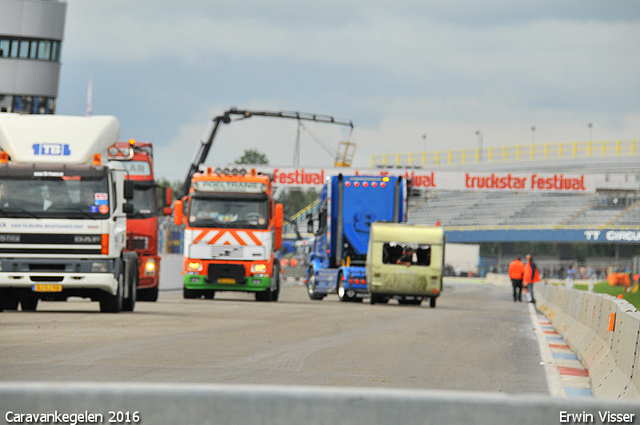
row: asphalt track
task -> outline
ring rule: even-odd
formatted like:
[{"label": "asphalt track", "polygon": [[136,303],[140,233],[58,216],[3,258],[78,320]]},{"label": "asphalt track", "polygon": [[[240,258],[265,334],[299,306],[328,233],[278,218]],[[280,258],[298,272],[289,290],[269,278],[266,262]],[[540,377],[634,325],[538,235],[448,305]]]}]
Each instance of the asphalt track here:
[{"label": "asphalt track", "polygon": [[135,313],[101,314],[97,303],[77,299],[66,302],[41,302],[37,312],[0,312],[0,381],[75,381],[223,383],[413,388],[493,392],[515,394],[550,394],[529,304],[512,302],[510,289],[475,282],[447,281],[436,308],[397,305],[395,300],[386,305],[340,302],[335,294],[322,301],[310,301],[301,282],[285,282],[278,303],[258,303],[248,294],[226,292],[216,294],[215,300],[184,300],[179,290],[162,291],[157,303],[137,303]]}]

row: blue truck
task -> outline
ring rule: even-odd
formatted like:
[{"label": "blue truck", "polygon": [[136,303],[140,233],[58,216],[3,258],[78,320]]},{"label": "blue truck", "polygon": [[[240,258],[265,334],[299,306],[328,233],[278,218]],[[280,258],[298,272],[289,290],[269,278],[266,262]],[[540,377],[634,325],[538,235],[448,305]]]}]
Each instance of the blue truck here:
[{"label": "blue truck", "polygon": [[309,297],[313,300],[321,300],[329,294],[336,293],[341,301],[360,301],[369,295],[365,264],[369,240],[370,224],[376,221],[397,222],[405,222],[407,191],[405,180],[400,176],[347,176],[340,174],[328,178],[321,193],[317,229],[311,251],[308,257],[308,267],[306,281]]}]

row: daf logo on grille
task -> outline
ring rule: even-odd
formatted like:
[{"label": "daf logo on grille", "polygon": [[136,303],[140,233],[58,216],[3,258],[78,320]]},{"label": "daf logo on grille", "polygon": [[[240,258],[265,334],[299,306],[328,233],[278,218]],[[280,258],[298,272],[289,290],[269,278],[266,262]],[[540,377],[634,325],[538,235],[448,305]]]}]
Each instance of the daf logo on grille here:
[{"label": "daf logo on grille", "polygon": [[74,243],[79,244],[96,244],[101,242],[101,236],[99,235],[78,235],[74,236]]},{"label": "daf logo on grille", "polygon": [[20,243],[20,235],[18,234],[0,234],[0,243]]}]

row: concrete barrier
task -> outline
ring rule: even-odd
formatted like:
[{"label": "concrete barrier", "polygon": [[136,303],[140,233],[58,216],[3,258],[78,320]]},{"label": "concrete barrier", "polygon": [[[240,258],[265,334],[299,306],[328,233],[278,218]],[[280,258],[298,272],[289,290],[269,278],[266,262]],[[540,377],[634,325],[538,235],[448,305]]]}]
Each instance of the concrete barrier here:
[{"label": "concrete barrier", "polygon": [[593,394],[599,398],[640,400],[640,356],[638,352],[640,347],[640,313],[629,303],[604,294],[597,294],[545,284],[538,284],[536,288],[537,308],[549,317],[554,327],[563,337],[566,342],[576,353],[589,372]]},{"label": "concrete barrier", "polygon": [[[88,383],[10,383],[0,383],[0,424],[29,423],[100,424],[109,423],[137,423],[151,425],[198,424],[247,424],[310,425],[319,424],[336,425],[419,424],[426,425],[461,424],[492,425],[578,423],[602,424],[611,422],[600,415],[612,414],[628,423],[637,422],[639,413],[638,403],[628,400],[604,400],[528,395],[508,395],[491,393],[361,388],[299,387],[150,383],[144,384]],[[55,420],[28,420],[25,414],[42,414],[57,415]],[[569,415],[581,415],[579,419],[569,420]]]},{"label": "concrete barrier", "polygon": [[487,273],[484,282],[490,284],[500,286],[512,287],[511,280],[508,275],[501,274],[497,273]]}]

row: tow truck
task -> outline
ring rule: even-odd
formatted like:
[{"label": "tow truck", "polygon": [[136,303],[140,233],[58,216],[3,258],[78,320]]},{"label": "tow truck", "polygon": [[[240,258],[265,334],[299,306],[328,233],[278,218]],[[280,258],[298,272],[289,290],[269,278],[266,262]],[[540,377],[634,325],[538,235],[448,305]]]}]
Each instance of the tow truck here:
[{"label": "tow truck", "polygon": [[267,175],[257,173],[253,169],[249,174],[243,169],[215,169],[207,168],[193,176],[192,187],[188,195],[174,203],[174,221],[177,226],[185,222],[184,243],[183,298],[206,298],[213,299],[217,291],[240,291],[254,293],[257,301],[278,301],[280,287],[280,264],[275,254],[282,244],[283,209],[281,204],[274,204],[271,178]]}]

